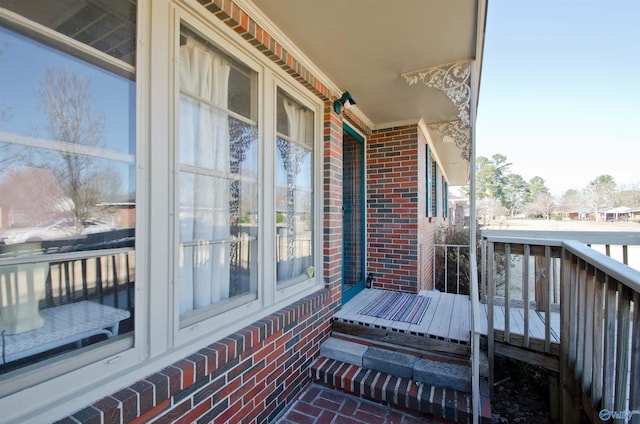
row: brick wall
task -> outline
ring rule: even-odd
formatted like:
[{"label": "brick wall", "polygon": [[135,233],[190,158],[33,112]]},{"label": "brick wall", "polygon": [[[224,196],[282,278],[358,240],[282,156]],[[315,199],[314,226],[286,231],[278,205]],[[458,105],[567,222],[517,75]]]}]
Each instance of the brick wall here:
[{"label": "brick wall", "polygon": [[367,143],[366,153],[367,161],[367,206],[368,226],[367,230],[368,242],[367,262],[368,266],[367,272],[373,273],[375,278],[374,287],[384,289],[405,291],[415,293],[419,290],[418,279],[418,225],[419,215],[418,200],[420,196],[418,180],[418,125],[405,126],[373,131]]},{"label": "brick wall", "polygon": [[58,423],[176,423],[241,423],[264,423],[272,420],[295,399],[309,380],[309,367],[319,353],[319,346],[329,334],[333,303],[328,290],[321,290],[210,345],[152,375],[100,400],[68,417]]}]

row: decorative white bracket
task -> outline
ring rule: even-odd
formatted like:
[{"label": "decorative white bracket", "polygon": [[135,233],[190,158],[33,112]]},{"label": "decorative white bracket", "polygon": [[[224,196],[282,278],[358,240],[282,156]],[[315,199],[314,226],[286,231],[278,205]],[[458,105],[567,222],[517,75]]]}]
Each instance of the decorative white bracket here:
[{"label": "decorative white bracket", "polygon": [[401,74],[407,84],[411,86],[420,82],[430,88],[440,89],[452,102],[457,107],[459,120],[431,124],[427,126],[439,132],[443,140],[452,139],[456,146],[461,149],[461,157],[470,161],[471,129],[470,131],[471,65],[471,61],[461,61]]},{"label": "decorative white bracket", "polygon": [[469,126],[470,122],[470,105],[471,89],[470,85],[471,67],[471,62],[467,61],[461,61],[401,74],[407,84],[411,86],[415,84],[419,81],[428,87],[441,90],[453,103],[459,109],[458,118]]},{"label": "decorative white bracket", "polygon": [[426,125],[431,130],[435,130],[441,135],[443,142],[453,142],[461,151],[461,157],[470,162],[471,148],[471,131],[470,126],[460,120],[453,120],[455,121],[442,122]]}]

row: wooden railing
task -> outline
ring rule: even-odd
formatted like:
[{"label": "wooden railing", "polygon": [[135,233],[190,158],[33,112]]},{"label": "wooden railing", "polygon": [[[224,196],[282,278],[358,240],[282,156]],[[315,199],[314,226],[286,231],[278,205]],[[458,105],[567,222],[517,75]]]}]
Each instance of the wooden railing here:
[{"label": "wooden railing", "polygon": [[[490,366],[494,354],[504,354],[541,365],[559,373],[559,393],[562,423],[578,423],[580,406],[592,422],[640,422],[640,272],[591,248],[586,244],[603,245],[609,254],[614,246],[621,246],[623,261],[628,261],[630,245],[640,253],[640,233],[558,233],[552,232],[519,234],[509,231],[482,232],[482,276],[481,290],[487,309],[487,331]],[[543,331],[533,332],[534,321],[544,325]],[[503,323],[496,319],[498,309],[505,312]],[[513,316],[522,316],[522,321],[515,323]]]},{"label": "wooden railing", "polygon": [[[44,314],[44,311],[62,310],[68,305],[86,301],[128,311],[127,318],[119,320],[118,327],[109,333],[113,335],[131,333],[134,325],[135,289],[135,253],[131,246],[104,250],[90,250],[42,255],[15,255],[5,258],[0,258],[0,308],[7,308],[25,303]],[[3,350],[0,365],[0,374],[30,363],[29,359],[13,364],[5,365]],[[19,318],[23,312],[12,311],[13,320],[7,315],[4,326],[19,326]],[[50,355],[43,350],[21,357],[26,358],[35,354]],[[86,339],[85,344],[99,341],[103,339],[98,337],[93,340]]]}]

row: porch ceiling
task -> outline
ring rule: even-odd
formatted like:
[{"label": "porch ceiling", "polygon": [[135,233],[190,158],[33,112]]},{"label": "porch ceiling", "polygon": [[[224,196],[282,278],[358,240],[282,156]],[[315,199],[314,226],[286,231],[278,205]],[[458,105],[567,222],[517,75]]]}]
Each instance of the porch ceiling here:
[{"label": "porch ceiling", "polygon": [[[401,75],[405,73],[439,66],[453,62],[475,60],[479,76],[481,51],[483,38],[485,2],[481,0],[321,0],[252,0],[253,4],[331,81],[329,87],[337,95],[348,90],[357,102],[355,113],[375,129],[421,121],[428,124],[459,120],[459,109],[443,91],[420,83],[410,86]],[[469,163],[461,157],[461,150],[452,142],[444,143],[439,132],[429,130],[436,153],[451,185],[467,185],[469,174]],[[478,31],[479,7],[481,27]]]}]

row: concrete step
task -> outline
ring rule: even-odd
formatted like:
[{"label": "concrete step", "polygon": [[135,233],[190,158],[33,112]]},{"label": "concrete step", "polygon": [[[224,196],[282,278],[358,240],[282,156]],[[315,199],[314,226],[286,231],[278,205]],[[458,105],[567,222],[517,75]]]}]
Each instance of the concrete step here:
[{"label": "concrete step", "polygon": [[[372,400],[405,410],[409,410],[420,416],[429,416],[453,422],[472,422],[471,369],[463,363],[458,363],[429,358],[409,352],[402,352],[378,346],[367,345],[331,336],[321,347],[321,356],[312,367],[312,379],[318,383],[367,399]],[[482,422],[491,423],[491,412],[488,387],[485,378],[481,382]]]}]

